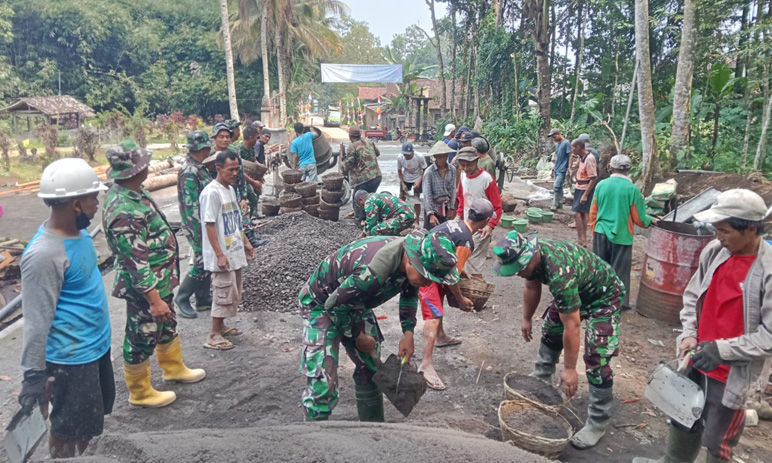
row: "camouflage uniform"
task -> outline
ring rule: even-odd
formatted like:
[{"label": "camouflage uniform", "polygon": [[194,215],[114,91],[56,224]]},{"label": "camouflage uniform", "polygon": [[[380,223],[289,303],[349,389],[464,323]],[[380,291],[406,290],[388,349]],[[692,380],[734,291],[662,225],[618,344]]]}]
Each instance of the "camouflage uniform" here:
[{"label": "camouflage uniform", "polygon": [[[247,218],[257,215],[259,196],[252,186],[245,182],[246,190],[246,198],[249,204],[250,212]],[[255,162],[255,155],[254,146],[252,149],[246,148],[242,141],[237,147],[240,159]],[[262,179],[253,179],[255,180],[262,181]],[[241,167],[243,173],[243,166],[242,168]]]},{"label": "camouflage uniform", "polygon": [[415,221],[415,214],[412,207],[392,194],[388,193],[369,194],[364,205],[366,220],[365,230],[369,235],[398,236],[405,230],[411,227]]},{"label": "camouflage uniform", "polygon": [[123,349],[124,361],[128,364],[140,364],[152,355],[157,344],[171,343],[177,335],[175,320],[161,324],[154,321],[144,294],[153,289],[157,290],[161,298],[173,309],[173,289],[179,284],[179,269],[177,241],[164,215],[146,191],[138,193],[115,183],[107,193],[103,218],[103,226],[109,246],[116,259],[115,263],[116,277],[112,296],[126,300],[127,307],[127,322]]},{"label": "camouflage uniform", "polygon": [[198,281],[203,281],[209,277],[209,272],[204,271],[202,251],[202,236],[203,230],[200,218],[200,211],[199,196],[204,187],[213,180],[208,170],[198,161],[188,154],[185,164],[179,174],[177,183],[178,195],[178,200],[183,230],[193,252],[193,265],[187,275]]},{"label": "camouflage uniform", "polygon": [[354,378],[357,385],[369,385],[377,367],[372,357],[356,349],[354,339],[362,332],[376,338],[376,352],[380,353],[380,343],[383,339],[377,325],[373,309],[400,293],[399,315],[403,332],[413,331],[415,327],[418,296],[418,288],[412,286],[400,268],[404,249],[405,238],[391,237],[371,237],[348,244],[326,258],[319,266],[299,294],[301,308],[300,312],[304,322],[304,348],[299,371],[307,377],[307,384],[301,402],[306,409],[309,420],[327,417],[338,402],[338,383],[337,372],[339,357],[339,347],[342,343],[355,366]]},{"label": "camouflage uniform", "polygon": [[[362,138],[357,141],[350,144],[342,160],[343,172],[348,175],[349,182],[352,187],[352,194],[355,193],[360,185],[368,184],[371,188],[362,188],[369,192],[374,192],[377,190],[381,173],[377,158],[380,156],[380,152],[375,144],[364,138]],[[355,216],[359,222],[364,219],[364,209],[354,202],[353,207]],[[372,185],[374,180],[376,184]]]},{"label": "camouflage uniform", "polygon": [[537,246],[541,254],[541,264],[533,274],[533,278],[549,286],[554,300],[543,315],[542,343],[554,350],[562,350],[564,327],[559,317],[560,313],[570,313],[579,309],[581,318],[586,321],[585,348],[584,360],[586,365],[586,373],[589,383],[598,386],[614,378],[610,358],[619,354],[619,329],[621,302],[625,288],[610,266],[585,248],[571,242],[546,239],[539,239]]}]

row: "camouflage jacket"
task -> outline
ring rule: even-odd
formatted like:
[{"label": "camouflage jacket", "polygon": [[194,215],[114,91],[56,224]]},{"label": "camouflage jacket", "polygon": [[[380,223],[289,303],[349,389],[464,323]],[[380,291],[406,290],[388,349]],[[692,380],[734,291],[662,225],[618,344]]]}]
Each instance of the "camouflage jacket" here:
[{"label": "camouflage jacket", "polygon": [[112,296],[125,299],[144,300],[144,294],[153,289],[157,290],[161,299],[171,295],[179,280],[179,269],[177,240],[164,215],[147,192],[137,193],[115,183],[107,193],[103,215],[103,228],[110,248],[116,259],[115,264],[116,276]]},{"label": "camouflage jacket", "polygon": [[204,187],[213,180],[209,172],[204,165],[190,156],[188,156],[184,165],[178,176],[177,188],[178,194],[178,201],[181,218],[182,226],[195,252],[201,253],[202,234],[203,232],[200,220],[200,211],[199,196]]},{"label": "camouflage jacket", "polygon": [[352,337],[352,314],[375,308],[399,294],[399,315],[403,333],[415,329],[418,298],[418,288],[411,285],[406,274],[401,271],[405,237],[372,237],[356,241],[344,246],[321,262],[299,294],[301,305],[306,306],[316,305],[324,307],[335,324],[346,337]]},{"label": "camouflage jacket", "polygon": [[255,147],[251,148],[245,147],[243,142],[242,142],[235,146],[238,152],[242,159],[250,161],[255,162]]},{"label": "camouflage jacket", "polygon": [[[249,186],[246,182],[240,148],[232,144],[228,146],[228,150],[232,151],[238,155],[239,159],[239,171],[237,179],[233,186],[236,192],[239,201],[248,200],[248,188]],[[216,173],[213,177],[216,177]]]},{"label": "camouflage jacket", "polygon": [[377,157],[381,155],[376,145],[364,138],[356,142],[350,144],[343,158],[343,164],[345,172],[348,173],[349,181],[352,186],[356,186],[378,177],[381,176],[381,173]]},{"label": "camouflage jacket", "polygon": [[414,223],[415,219],[415,214],[411,206],[397,197],[389,193],[379,193],[368,195],[365,205],[365,210],[366,220],[365,231],[370,235],[397,236],[405,229]]},{"label": "camouflage jacket", "polygon": [[564,313],[569,313],[579,309],[583,315],[600,310],[613,302],[615,290],[624,288],[622,283],[611,266],[587,249],[572,242],[539,238],[538,246],[541,256],[541,265],[537,268],[534,277],[548,286],[553,296],[558,309]]}]

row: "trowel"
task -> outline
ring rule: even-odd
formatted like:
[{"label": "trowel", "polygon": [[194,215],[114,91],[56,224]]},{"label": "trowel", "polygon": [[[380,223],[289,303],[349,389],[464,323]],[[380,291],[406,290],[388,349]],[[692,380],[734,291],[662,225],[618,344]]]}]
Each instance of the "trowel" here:
[{"label": "trowel", "polygon": [[400,359],[392,353],[385,362],[381,362],[379,358],[373,357],[378,368],[372,380],[401,414],[407,418],[426,391],[427,387],[424,375],[417,371],[416,367],[406,363],[405,358]]},{"label": "trowel", "polygon": [[9,424],[6,429],[6,434],[3,443],[10,460],[13,463],[22,463],[26,462],[42,439],[47,430],[45,420],[42,414],[39,406],[33,406],[31,412],[26,411],[23,409],[18,411]]}]

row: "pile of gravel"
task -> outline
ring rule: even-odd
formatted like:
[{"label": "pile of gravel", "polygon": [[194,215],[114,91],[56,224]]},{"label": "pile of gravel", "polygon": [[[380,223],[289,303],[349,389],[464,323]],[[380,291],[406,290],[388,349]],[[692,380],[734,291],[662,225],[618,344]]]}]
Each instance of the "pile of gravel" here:
[{"label": "pile of gravel", "polygon": [[268,244],[255,249],[255,259],[249,263],[244,275],[243,311],[259,311],[292,312],[297,311],[298,307],[297,297],[300,290],[324,258],[344,245],[354,240],[360,232],[352,223],[325,221],[311,216],[304,212],[279,215],[257,230],[258,235],[269,240]]}]

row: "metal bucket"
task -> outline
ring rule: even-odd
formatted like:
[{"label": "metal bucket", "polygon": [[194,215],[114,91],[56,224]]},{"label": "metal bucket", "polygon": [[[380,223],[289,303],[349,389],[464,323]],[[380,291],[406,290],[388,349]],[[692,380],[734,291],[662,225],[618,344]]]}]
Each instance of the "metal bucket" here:
[{"label": "metal bucket", "polygon": [[680,312],[683,306],[682,301],[683,293],[691,278],[698,268],[700,255],[703,249],[714,237],[713,233],[697,229],[689,224],[660,221],[658,226],[651,227],[642,270],[640,288],[637,301],[637,311],[642,315],[674,325],[680,325]]}]

